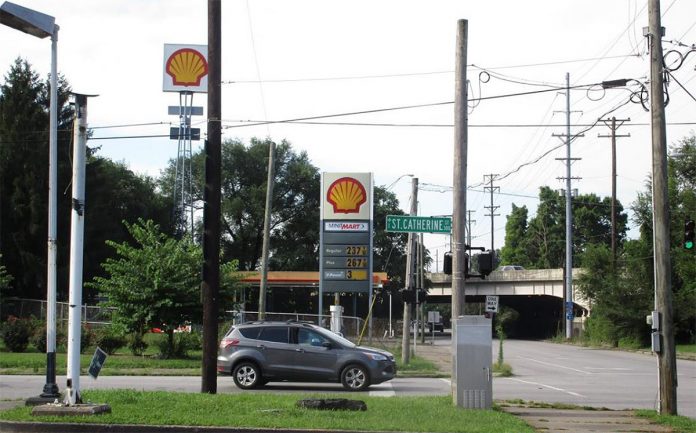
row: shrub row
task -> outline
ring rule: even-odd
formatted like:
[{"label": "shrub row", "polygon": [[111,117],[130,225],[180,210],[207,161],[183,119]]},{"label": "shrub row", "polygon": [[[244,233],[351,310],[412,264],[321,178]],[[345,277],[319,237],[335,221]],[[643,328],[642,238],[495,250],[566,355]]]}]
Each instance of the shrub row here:
[{"label": "shrub row", "polygon": [[[33,318],[18,318],[11,315],[0,327],[0,336],[7,350],[14,352],[25,352],[31,343],[39,352],[46,352],[46,322]],[[110,355],[122,348],[127,346],[133,355],[142,355],[148,347],[143,335],[138,333],[133,333],[127,336],[117,332],[111,327],[105,327],[94,329],[83,324],[81,334],[81,351],[83,352],[91,345],[97,346]],[[185,358],[190,351],[201,350],[202,345],[200,332],[175,334],[173,346],[170,346],[165,334],[155,342],[161,358]],[[56,337],[56,346],[64,348],[67,343],[67,333],[58,326]]]}]

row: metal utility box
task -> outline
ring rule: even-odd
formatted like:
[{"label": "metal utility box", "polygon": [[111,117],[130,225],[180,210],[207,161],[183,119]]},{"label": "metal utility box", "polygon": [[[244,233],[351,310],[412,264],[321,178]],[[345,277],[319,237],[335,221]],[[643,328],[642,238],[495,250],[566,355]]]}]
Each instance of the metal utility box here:
[{"label": "metal utility box", "polygon": [[455,368],[456,378],[453,391],[457,406],[472,409],[490,409],[492,405],[492,320],[483,316],[458,316],[453,327],[454,333],[452,340]]}]

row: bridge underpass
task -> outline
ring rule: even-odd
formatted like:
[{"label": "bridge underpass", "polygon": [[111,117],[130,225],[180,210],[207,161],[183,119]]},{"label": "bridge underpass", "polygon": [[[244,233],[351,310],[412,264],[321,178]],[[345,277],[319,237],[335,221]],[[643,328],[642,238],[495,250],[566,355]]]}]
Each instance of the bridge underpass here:
[{"label": "bridge underpass", "polygon": [[[509,331],[510,337],[521,338],[550,338],[564,329],[563,303],[564,299],[564,274],[562,269],[544,269],[540,270],[495,271],[484,280],[478,279],[467,279],[465,284],[466,304],[479,304],[482,315],[486,295],[499,295],[499,305],[511,308],[519,313],[519,318]],[[427,274],[433,284],[426,301],[431,304],[451,303],[451,276],[440,273]],[[589,304],[577,295],[576,287],[573,283],[574,314],[575,312],[574,328],[579,330],[589,312]],[[573,269],[573,282],[579,274],[580,269]]]}]

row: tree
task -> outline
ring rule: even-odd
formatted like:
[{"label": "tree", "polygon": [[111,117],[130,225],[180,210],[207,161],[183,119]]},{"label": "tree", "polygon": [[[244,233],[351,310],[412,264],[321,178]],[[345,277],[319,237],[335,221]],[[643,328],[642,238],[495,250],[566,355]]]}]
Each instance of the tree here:
[{"label": "tree", "polygon": [[[288,142],[282,141],[276,148],[276,163],[271,220],[270,256],[269,265],[270,270],[302,270],[318,268],[319,218],[319,170],[310,162],[306,152],[296,153]],[[270,139],[262,140],[253,138],[248,146],[237,140],[226,140],[222,147],[222,246],[225,257],[238,259],[241,270],[255,270],[260,264],[262,248],[267,172],[267,161]],[[193,156],[194,202],[202,203],[203,168],[204,155],[200,152]],[[165,195],[171,198],[176,162],[172,160],[158,182]]]},{"label": "tree", "polygon": [[[545,186],[540,189],[539,197],[540,201],[536,215],[527,221],[527,208],[513,205],[513,210],[509,216],[506,225],[506,243],[502,250],[503,263],[518,264],[531,268],[559,268],[565,265],[565,199],[559,196],[556,192]],[[611,200],[607,198],[602,199],[594,194],[579,195],[572,200],[573,214],[573,256],[577,258],[591,244],[611,245]],[[620,202],[617,202],[617,237],[620,246],[625,237],[627,217]],[[574,260],[575,265],[583,262]]]},{"label": "tree", "polygon": [[[15,277],[14,284],[5,290],[4,295],[38,298],[45,296],[46,255],[48,180],[48,143],[49,107],[48,84],[40,79],[27,62],[18,58],[10,68],[0,89],[0,249],[9,273]],[[63,77],[58,77],[59,136],[59,165],[65,167],[68,163],[66,151],[70,135],[67,125],[71,117],[71,111],[66,102],[70,89]],[[64,209],[69,209],[69,198],[64,198],[58,205]]]},{"label": "tree", "polygon": [[[98,156],[91,152],[86,165],[86,208],[87,222],[85,226],[85,251],[89,251],[84,260],[84,271],[87,281],[97,276],[104,276],[102,265],[107,259],[114,256],[114,250],[106,241],[114,243],[131,242],[132,237],[123,221],[134,223],[140,219],[154,221],[165,233],[173,233],[172,219],[172,204],[156,191],[155,181],[148,176],[135,174],[122,163]],[[93,298],[95,294],[89,289],[85,294],[87,299]]]},{"label": "tree", "polygon": [[[118,258],[108,258],[103,265],[107,277],[96,277],[91,285],[107,298],[105,305],[115,307],[114,323],[128,331],[141,335],[151,328],[160,328],[168,335],[169,355],[174,351],[174,330],[188,323],[200,323],[202,319],[202,306],[200,298],[200,273],[202,258],[202,250],[188,239],[178,240],[163,234],[154,222],[140,219],[134,224],[124,223],[128,231],[135,241],[135,247],[127,242],[107,242],[116,252]],[[220,298],[222,311],[231,304],[233,285],[223,279],[231,278],[228,272],[223,275]],[[229,266],[223,265],[222,268],[229,270]]]},{"label": "tree", "polygon": [[506,227],[505,244],[501,251],[501,264],[515,264],[530,267],[529,256],[526,250],[526,245],[525,238],[528,227],[528,210],[526,206],[518,207],[513,203],[511,212],[507,217]]},{"label": "tree", "polygon": [[[639,192],[632,206],[634,222],[638,224],[640,231],[640,239],[625,241],[619,253],[618,264],[615,275],[609,267],[610,253],[605,244],[591,246],[582,252],[581,261],[586,270],[579,280],[580,288],[592,303],[592,314],[588,323],[589,337],[618,345],[622,340],[643,344],[648,343],[649,329],[642,319],[653,309],[654,295],[651,183],[648,179],[644,192]],[[693,343],[696,339],[696,262],[692,252],[685,251],[682,246],[682,229],[685,219],[696,215],[696,140],[694,135],[681,140],[672,147],[671,155],[668,159],[668,186],[671,221],[671,236],[672,284],[676,340]]]}]

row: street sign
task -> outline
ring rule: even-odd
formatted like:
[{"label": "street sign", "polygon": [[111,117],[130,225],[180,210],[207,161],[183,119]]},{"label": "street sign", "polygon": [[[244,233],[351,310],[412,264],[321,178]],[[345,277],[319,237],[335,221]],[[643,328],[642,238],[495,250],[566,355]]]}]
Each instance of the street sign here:
[{"label": "street sign", "polygon": [[429,217],[402,215],[388,215],[386,219],[386,232],[404,232],[443,233],[450,233],[452,228],[452,219],[449,217]]},{"label": "street sign", "polygon": [[498,311],[499,297],[497,296],[487,295],[486,298],[486,302],[485,311],[488,312],[492,312],[497,313]]},{"label": "street sign", "polygon": [[88,369],[88,373],[92,378],[97,379],[101,369],[108,355],[101,348],[97,347]]},{"label": "street sign", "polygon": [[184,140],[189,139],[195,141],[200,141],[200,128],[188,128],[170,127],[170,139],[174,140],[178,140],[180,139]]},{"label": "street sign", "polygon": [[168,114],[178,116],[180,115],[185,116],[203,116],[203,106],[168,106]]}]

